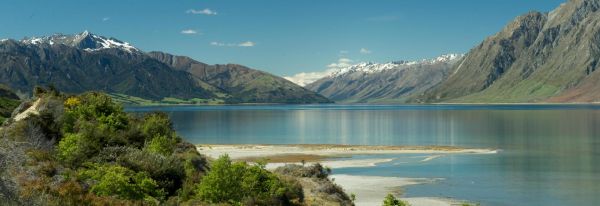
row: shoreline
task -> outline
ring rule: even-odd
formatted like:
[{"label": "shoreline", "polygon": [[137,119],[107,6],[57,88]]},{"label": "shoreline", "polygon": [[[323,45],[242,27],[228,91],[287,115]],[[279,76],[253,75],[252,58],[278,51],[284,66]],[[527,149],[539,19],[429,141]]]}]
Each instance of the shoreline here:
[{"label": "shoreline", "polygon": [[[384,158],[378,157],[353,159],[354,155],[410,154],[425,154],[419,162],[428,162],[447,155],[462,154],[473,154],[478,155],[495,154],[502,150],[496,149],[482,149],[447,146],[367,146],[363,145],[293,144],[200,144],[196,145],[198,152],[211,158],[217,158],[224,154],[228,154],[232,160],[249,162],[264,161],[268,163],[266,167],[270,170],[289,164],[320,163],[327,167],[335,169],[340,168],[364,168],[375,167],[379,164],[394,162],[395,158]],[[356,195],[356,205],[380,205],[386,195],[391,193],[414,206],[449,206],[469,202],[442,197],[401,197],[402,192],[407,186],[423,184],[434,184],[445,179],[439,178],[415,178],[372,176],[341,174],[334,173],[330,177],[335,183],[340,185],[347,193]]]},{"label": "shoreline", "polygon": [[499,150],[490,148],[484,149],[449,146],[378,146],[356,145],[317,144],[283,144],[279,145],[275,144],[197,144],[196,146],[198,151],[212,158],[217,158],[224,154],[228,154],[232,159],[240,161],[242,160],[249,161],[263,160],[274,159],[270,163],[296,163],[304,160],[308,162],[315,161],[321,161],[331,159],[349,157],[356,155],[371,155],[394,154],[490,154],[496,154]]},{"label": "shoreline", "polygon": [[486,106],[512,106],[510,105],[519,106],[553,106],[551,105],[560,106],[579,105],[583,106],[587,105],[596,106],[600,106],[600,102],[573,102],[555,103],[551,102],[513,103],[504,103],[500,102],[490,103],[478,103],[442,102],[440,103],[405,103],[395,104],[381,103],[383,104],[375,103],[308,103],[304,104],[286,103],[201,103],[197,104],[181,103],[162,103],[140,104],[123,104],[124,106],[131,107],[140,107],[167,106],[258,106],[281,105],[327,105],[350,106],[441,106],[446,106],[457,105],[461,106],[465,105]]}]

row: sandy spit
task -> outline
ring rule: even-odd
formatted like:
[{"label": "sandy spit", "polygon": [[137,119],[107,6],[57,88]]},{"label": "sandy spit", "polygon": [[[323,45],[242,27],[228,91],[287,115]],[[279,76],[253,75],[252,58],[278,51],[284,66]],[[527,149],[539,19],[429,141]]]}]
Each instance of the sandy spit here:
[{"label": "sandy spit", "polygon": [[[312,157],[309,159],[319,160],[337,157],[348,157],[354,155],[397,154],[491,154],[499,152],[493,149],[482,149],[466,148],[443,146],[359,146],[337,145],[198,145],[197,147],[199,152],[213,158],[217,158],[223,154],[227,154],[233,159],[255,159],[273,157],[277,157],[279,163],[290,162],[297,162],[298,158],[295,156],[303,156]],[[287,158],[297,160],[295,161],[285,161]]]}]

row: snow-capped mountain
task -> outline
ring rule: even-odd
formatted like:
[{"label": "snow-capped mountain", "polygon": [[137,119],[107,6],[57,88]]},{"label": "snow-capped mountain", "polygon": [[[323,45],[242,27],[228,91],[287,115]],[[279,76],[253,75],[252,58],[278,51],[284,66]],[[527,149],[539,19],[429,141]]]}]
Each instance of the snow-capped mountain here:
[{"label": "snow-capped mountain", "polygon": [[126,95],[154,101],[165,101],[170,98],[189,100],[203,99],[210,101],[232,103],[327,103],[331,101],[324,97],[274,75],[237,64],[209,65],[184,56],[177,56],[160,52],[143,52],[126,42],[86,32],[72,35],[57,34],[45,37],[25,38],[19,41],[11,39],[0,41],[0,82],[25,96],[31,95],[35,86],[53,85],[61,91],[74,94],[89,91],[103,91],[120,95]]},{"label": "snow-capped mountain", "polygon": [[360,72],[366,74],[372,74],[382,72],[388,70],[395,70],[411,68],[417,66],[433,65],[438,64],[452,63],[465,56],[461,54],[446,54],[435,58],[429,59],[425,59],[417,61],[397,61],[385,63],[381,63],[365,62],[357,64],[344,68],[335,71],[328,76],[331,77],[335,77],[353,73]]},{"label": "snow-capped mountain", "polygon": [[319,93],[335,101],[342,102],[357,102],[361,103],[374,102],[382,102],[397,103],[405,101],[409,96],[418,93],[423,92],[437,84],[446,78],[451,67],[465,55],[459,54],[446,54],[435,58],[416,61],[397,61],[385,63],[360,63],[330,72],[322,78],[305,86],[308,89]]},{"label": "snow-capped mountain", "polygon": [[49,36],[43,37],[38,37],[26,38],[20,41],[22,42],[20,43],[37,45],[42,44],[54,45],[55,44],[63,44],[69,46],[74,47],[88,51],[97,51],[105,49],[120,49],[131,53],[134,52],[139,52],[140,50],[134,47],[128,43],[118,40],[114,38],[109,38],[102,36],[96,35],[91,33],[86,30],[80,34],[72,35],[57,34]]}]

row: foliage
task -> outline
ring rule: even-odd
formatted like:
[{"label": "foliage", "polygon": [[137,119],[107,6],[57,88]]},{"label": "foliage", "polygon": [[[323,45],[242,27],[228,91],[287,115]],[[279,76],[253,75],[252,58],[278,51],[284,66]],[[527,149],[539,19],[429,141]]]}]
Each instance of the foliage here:
[{"label": "foliage", "polygon": [[[213,162],[211,169],[202,180],[199,186],[199,196],[202,200],[213,203],[226,203],[239,204],[243,202],[252,205],[270,205],[288,203],[291,199],[300,198],[303,194],[298,194],[293,185],[289,185],[282,181],[274,174],[266,170],[259,165],[251,166],[241,162],[233,163],[226,154]],[[294,191],[297,193],[290,193]]]},{"label": "foliage", "polygon": [[[31,173],[27,173],[26,178],[14,177],[16,183],[23,185],[22,197],[27,197],[29,204],[54,204],[51,202],[63,202],[67,205],[128,205],[164,203],[168,200],[174,200],[178,203],[184,202],[195,196],[197,186],[206,170],[207,160],[198,153],[194,145],[184,142],[177,136],[167,115],[163,113],[153,113],[138,117],[125,113],[121,105],[115,103],[105,94],[93,92],[75,96],[64,96],[58,92],[48,91],[40,87],[35,93],[40,100],[37,115],[33,114],[21,121],[12,122],[6,129],[7,141],[27,142],[32,148],[27,154],[31,159],[25,166],[31,167]],[[26,107],[33,104],[25,103]]]},{"label": "foliage", "polygon": [[331,169],[326,167],[325,167],[319,163],[315,163],[315,164],[306,167],[301,165],[289,164],[282,167],[277,168],[275,171],[277,173],[286,175],[290,176],[301,177],[315,178],[322,179],[326,179],[329,175],[331,173]]},{"label": "foliage", "polygon": [[164,191],[158,187],[157,182],[151,178],[149,176],[146,172],[135,172],[127,168],[117,165],[109,165],[91,164],[89,169],[82,169],[79,173],[80,178],[86,180],[92,180],[96,182],[91,187],[90,191],[101,196],[116,196],[123,199],[129,199],[138,200],[145,199],[164,198]]},{"label": "foliage", "polygon": [[[11,186],[12,201],[30,205],[200,205],[207,203],[245,205],[293,205],[305,201],[302,186],[295,177],[273,173],[264,168],[265,164],[250,165],[242,162],[233,162],[226,155],[212,162],[210,169],[208,160],[197,152],[196,146],[182,140],[175,132],[167,115],[163,113],[154,113],[143,115],[131,115],[124,112],[122,106],[114,102],[105,94],[93,92],[75,96],[67,96],[56,91],[49,91],[39,88],[36,92],[39,102],[35,112],[22,120],[6,123],[3,141],[21,147],[16,149],[3,142],[0,148],[11,148],[11,152],[5,151],[0,154],[15,153],[9,157],[12,170],[25,172],[6,174],[10,171],[0,169],[1,174],[8,177]],[[319,178],[324,182],[331,171],[318,164],[306,168],[298,174],[302,176]],[[331,184],[318,191],[342,191],[337,185]],[[23,111],[33,104],[27,101],[19,111]]]},{"label": "foliage", "polygon": [[149,113],[151,114],[147,114],[143,119],[145,120],[140,125],[142,133],[147,136],[154,136],[159,135],[163,136],[172,135],[173,131],[172,124],[168,116],[164,113]]},{"label": "foliage", "polygon": [[81,100],[80,102],[79,98],[75,97],[70,97],[66,99],[64,104],[65,106],[65,107],[69,108],[73,108],[80,105],[81,104]]},{"label": "foliage", "polygon": [[99,93],[91,92],[82,95],[79,99],[82,103],[78,104],[73,104],[73,100],[65,103],[66,109],[66,113],[75,120],[98,121],[99,126],[108,128],[112,130],[117,130],[126,128],[128,123],[127,115],[125,113],[121,105],[115,104],[109,96]]},{"label": "foliage", "polygon": [[146,149],[151,152],[164,155],[168,155],[172,153],[174,149],[176,142],[177,141],[169,137],[162,135],[158,135],[149,141],[146,146]]},{"label": "foliage", "polygon": [[81,134],[77,134],[67,133],[62,139],[59,143],[57,147],[58,157],[63,160],[67,162],[72,162],[81,160],[83,158],[83,151],[84,153],[82,146],[83,142],[82,138],[83,138]]},{"label": "foliage", "polygon": [[388,194],[385,198],[383,202],[383,206],[409,206],[409,204],[403,201],[396,199],[393,194]]}]

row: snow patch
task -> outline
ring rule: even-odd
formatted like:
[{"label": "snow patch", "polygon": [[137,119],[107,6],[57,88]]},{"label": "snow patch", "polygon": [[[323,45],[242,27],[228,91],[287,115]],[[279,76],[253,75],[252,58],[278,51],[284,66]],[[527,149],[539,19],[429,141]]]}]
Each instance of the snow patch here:
[{"label": "snow patch", "polygon": [[103,37],[104,36],[95,35],[86,30],[80,34],[72,35],[55,34],[51,36],[43,37],[40,38],[36,37],[31,38],[22,40],[22,43],[35,45],[45,43],[52,45],[57,44],[61,44],[69,46],[74,46],[78,45],[81,41],[87,41],[91,39],[97,46],[93,48],[87,48],[83,50],[90,52],[106,49],[116,48],[117,49],[121,49],[130,53],[135,52],[140,50],[126,42],[120,41],[116,39]]},{"label": "snow patch", "polygon": [[100,36],[94,35],[92,35],[93,38],[99,42],[102,46],[101,48],[95,49],[94,50],[106,49],[115,48],[119,48],[128,51],[128,52],[139,51],[138,49],[132,46],[127,42],[122,42],[118,40],[110,38],[105,38]]},{"label": "snow patch", "polygon": [[43,38],[34,37],[32,38],[23,40],[20,42],[27,44],[31,44],[35,45],[43,43]]},{"label": "snow patch", "polygon": [[463,57],[463,54],[446,54],[435,58],[429,59],[425,59],[418,61],[398,61],[386,63],[381,63],[365,62],[354,65],[348,66],[350,67],[343,68],[331,73],[329,77],[335,78],[346,74],[360,72],[360,73],[369,74],[378,73],[389,70],[396,69],[406,69],[413,66],[418,65],[432,65],[442,63],[450,63]]}]

